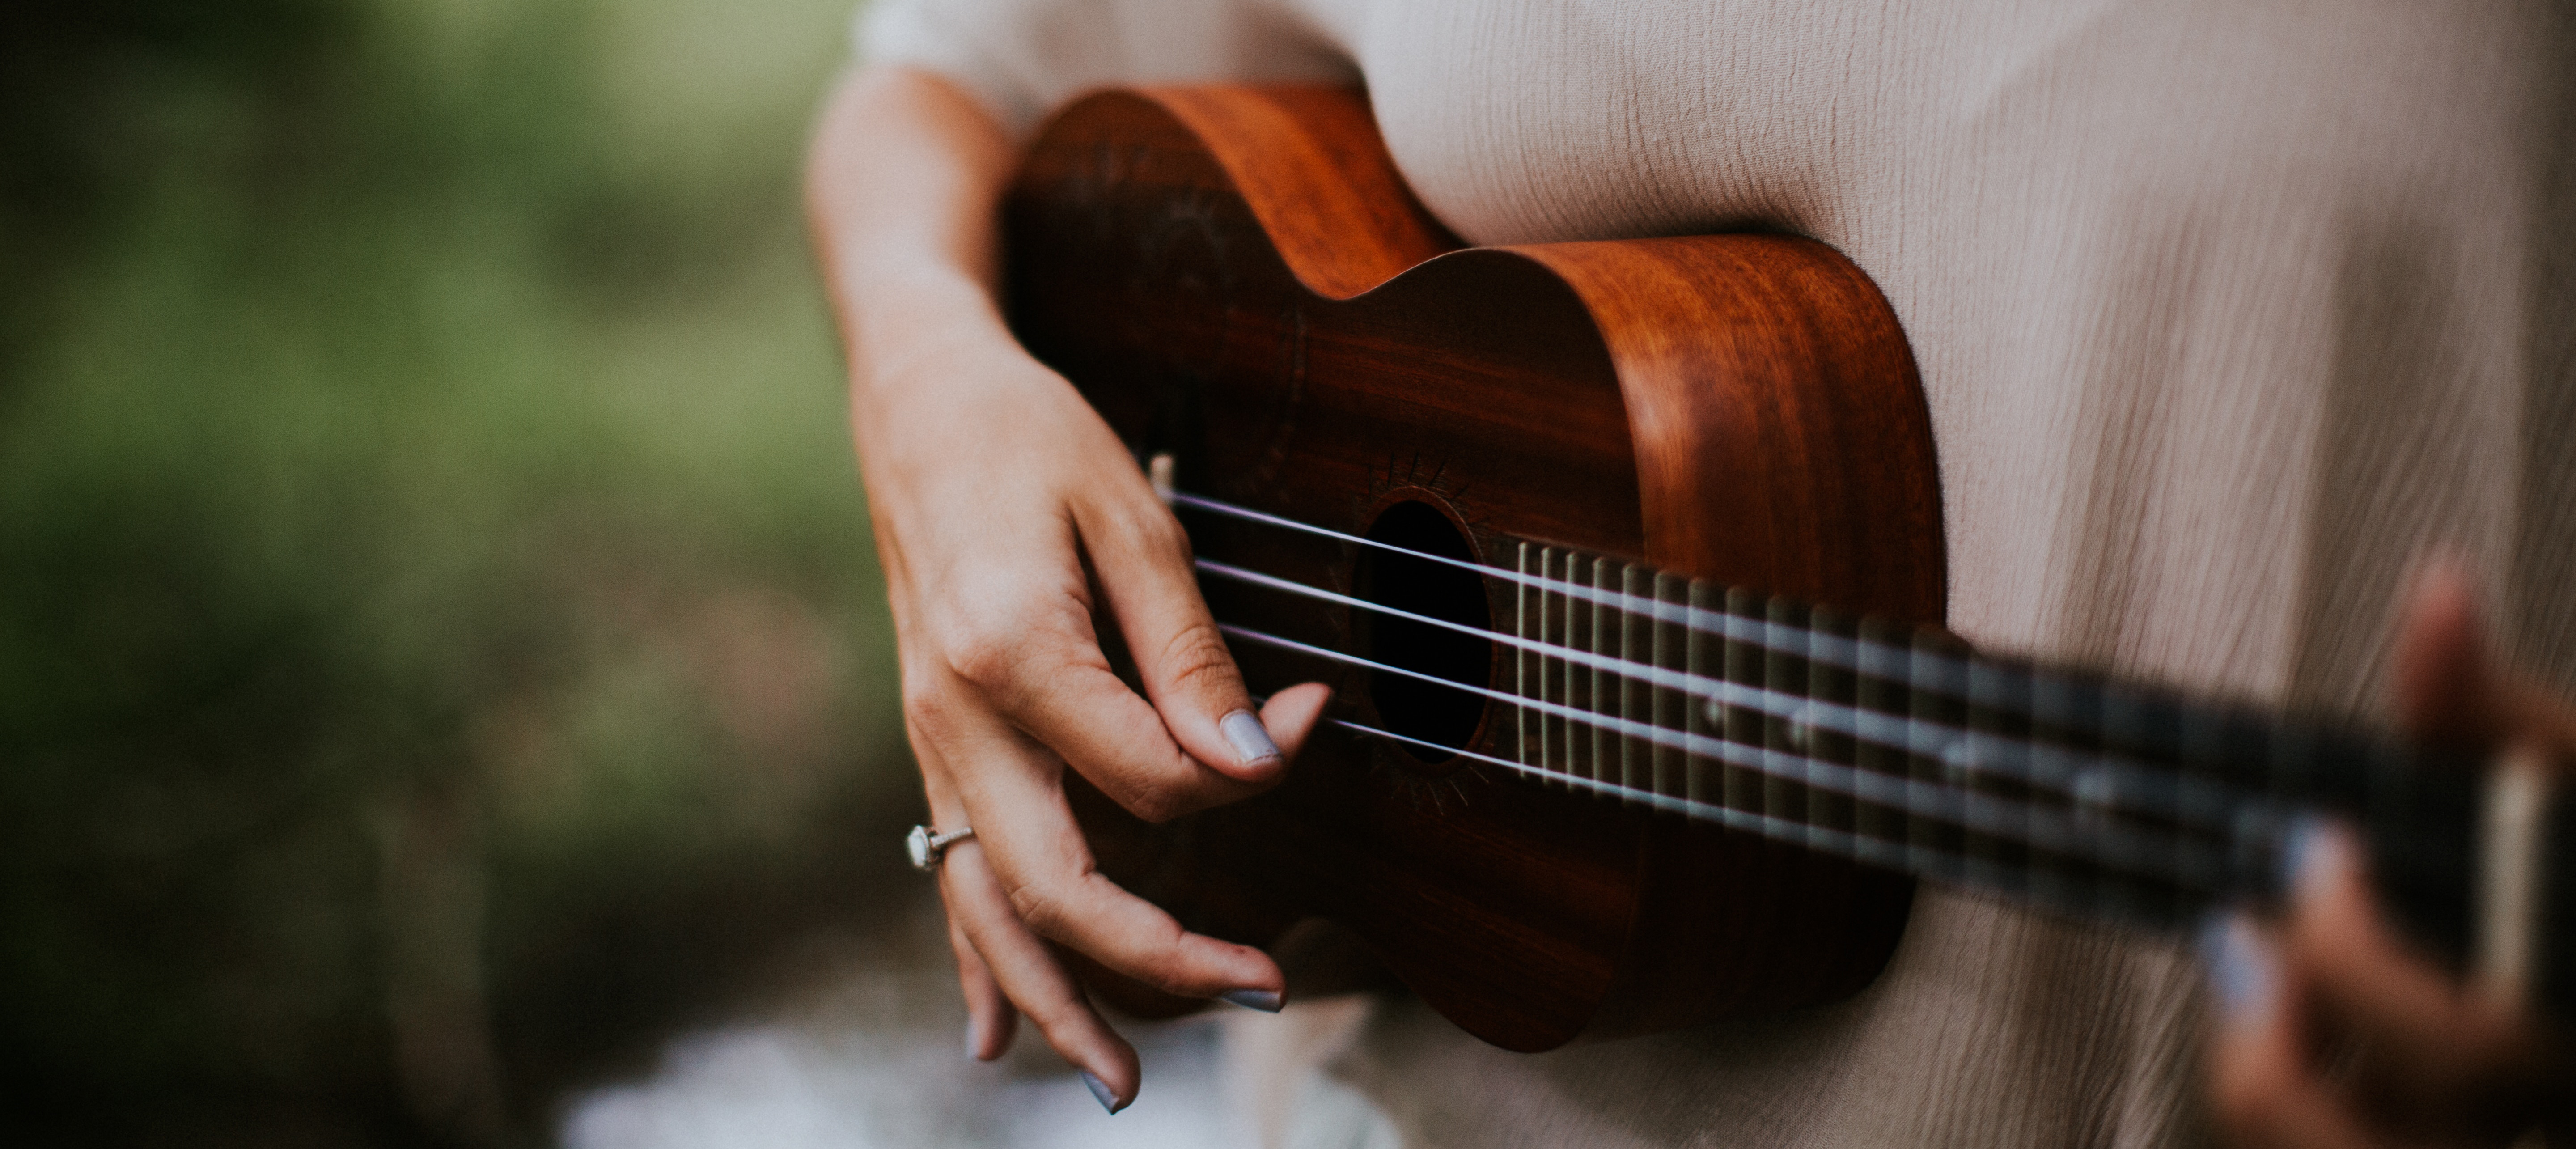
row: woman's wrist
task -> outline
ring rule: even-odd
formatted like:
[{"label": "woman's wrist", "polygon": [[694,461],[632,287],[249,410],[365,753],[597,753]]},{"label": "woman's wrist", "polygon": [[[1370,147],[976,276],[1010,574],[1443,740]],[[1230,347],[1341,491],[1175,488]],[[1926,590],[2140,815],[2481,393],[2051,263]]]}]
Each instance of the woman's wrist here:
[{"label": "woman's wrist", "polygon": [[910,393],[926,362],[967,358],[1002,347],[1017,348],[986,285],[964,269],[911,261],[858,268],[843,320],[851,336],[851,384],[855,401],[876,402]]}]

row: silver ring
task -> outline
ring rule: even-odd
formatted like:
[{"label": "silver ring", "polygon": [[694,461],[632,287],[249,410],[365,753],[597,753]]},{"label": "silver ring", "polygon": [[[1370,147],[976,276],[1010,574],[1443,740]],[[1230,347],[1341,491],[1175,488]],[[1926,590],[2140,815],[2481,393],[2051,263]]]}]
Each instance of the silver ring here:
[{"label": "silver ring", "polygon": [[973,836],[974,832],[969,826],[944,833],[935,832],[929,826],[917,825],[908,834],[906,842],[914,869],[926,874],[935,872],[946,850],[954,844]]}]

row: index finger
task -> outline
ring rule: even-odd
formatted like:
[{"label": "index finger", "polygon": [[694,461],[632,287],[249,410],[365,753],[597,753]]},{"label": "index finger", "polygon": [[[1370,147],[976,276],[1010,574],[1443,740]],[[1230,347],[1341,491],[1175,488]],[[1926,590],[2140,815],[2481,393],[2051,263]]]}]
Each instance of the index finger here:
[{"label": "index finger", "polygon": [[1093,629],[1092,606],[1067,536],[1060,572],[1052,562],[1025,569],[968,571],[953,578],[936,620],[941,660],[907,677],[907,694],[917,699],[915,720],[964,726],[997,717],[1044,744],[1128,810],[1153,821],[1248,796],[1268,784],[1229,776],[1199,762],[1174,741],[1161,715],[1113,672]]},{"label": "index finger", "polygon": [[1239,670],[1198,587],[1188,538],[1167,506],[1143,490],[1101,505],[1075,507],[1076,519],[1107,606],[1134,659],[1144,690],[1175,740],[1192,757],[1229,776],[1252,783],[1274,779],[1288,760],[1278,736],[1302,739],[1304,730],[1273,732],[1257,716]]},{"label": "index finger", "polygon": [[[1176,698],[1158,708],[1114,674],[1092,628],[1088,607],[1063,586],[1041,593],[1000,585],[986,592],[956,596],[962,602],[1050,602],[1021,619],[978,617],[953,620],[950,667],[962,689],[1054,752],[1129,811],[1152,822],[1257,794],[1277,781],[1284,763],[1304,742],[1327,694],[1323,688],[1283,693],[1259,716],[1248,707],[1211,718]],[[1183,659],[1205,669],[1221,659],[1233,697],[1241,695],[1241,683],[1191,586],[1180,613],[1195,609],[1203,623],[1200,645],[1170,635],[1141,664],[1168,676]],[[1223,753],[1184,746],[1194,728],[1201,743],[1213,740],[1226,747]],[[1249,756],[1236,750],[1223,727],[1238,741],[1254,741]],[[1233,762],[1233,768],[1219,771],[1202,754]],[[1129,610],[1147,611],[1131,593]],[[956,696],[962,709],[976,704]]]}]

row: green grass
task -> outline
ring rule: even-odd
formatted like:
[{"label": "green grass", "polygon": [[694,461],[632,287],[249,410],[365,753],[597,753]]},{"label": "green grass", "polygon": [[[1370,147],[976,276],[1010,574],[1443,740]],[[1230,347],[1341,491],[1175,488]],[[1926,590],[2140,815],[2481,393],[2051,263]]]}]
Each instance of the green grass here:
[{"label": "green grass", "polygon": [[387,1004],[436,998],[448,1021],[479,1014],[523,1123],[606,1050],[688,1011],[797,924],[864,906],[874,857],[917,806],[900,738],[883,602],[846,437],[838,357],[800,233],[796,174],[811,107],[846,53],[847,6],[819,0],[250,5],[240,21],[190,24],[138,0],[86,25],[74,63],[35,79],[56,119],[16,136],[6,250],[30,253],[10,291],[0,430],[0,974],[10,980],[8,1070],[49,1090],[62,1117],[108,1105],[145,1131],[223,1111],[250,1129],[307,1123],[363,1139],[415,1126],[444,1063],[397,1053],[409,1034],[449,1032]]}]

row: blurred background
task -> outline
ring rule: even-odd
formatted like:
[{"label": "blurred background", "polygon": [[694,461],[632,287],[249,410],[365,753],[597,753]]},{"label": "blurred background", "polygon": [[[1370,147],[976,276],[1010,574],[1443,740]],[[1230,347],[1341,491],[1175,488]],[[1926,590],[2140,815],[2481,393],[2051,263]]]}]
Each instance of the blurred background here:
[{"label": "blurred background", "polygon": [[[653,1144],[674,1073],[749,1063],[831,1065],[874,1135],[816,1126],[833,1143],[969,1143],[1003,1136],[962,1118],[918,1139],[884,1125],[1041,1071],[966,1083],[941,931],[897,845],[920,805],[899,726],[887,619],[845,429],[839,356],[801,234],[798,172],[811,110],[848,53],[850,0],[19,0],[0,36],[0,732],[0,1117],[9,1144]],[[740,1018],[791,1018],[789,1037]]]}]

